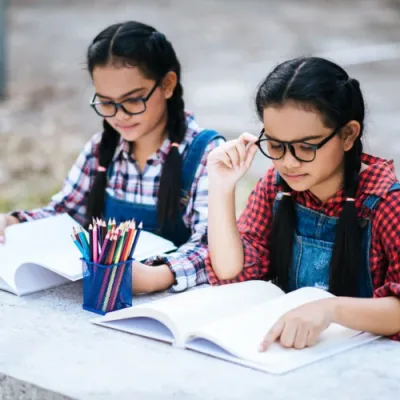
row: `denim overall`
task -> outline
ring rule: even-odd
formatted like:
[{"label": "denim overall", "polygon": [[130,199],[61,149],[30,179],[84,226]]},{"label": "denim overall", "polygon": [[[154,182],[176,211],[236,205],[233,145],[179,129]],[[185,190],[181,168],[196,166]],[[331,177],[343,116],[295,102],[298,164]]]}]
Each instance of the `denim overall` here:
[{"label": "denim overall", "polygon": [[[145,230],[155,233],[171,241],[178,247],[187,242],[191,234],[191,229],[184,224],[183,218],[184,210],[189,199],[189,194],[198,168],[206,148],[211,141],[217,138],[224,138],[219,134],[212,130],[202,130],[193,140],[185,154],[182,167],[181,202],[182,206],[180,212],[177,222],[174,227],[169,226],[165,227],[160,231],[157,219],[157,205],[153,205],[143,204],[117,199],[111,196],[106,192],[105,208],[104,217],[107,221],[110,218],[115,218],[117,223],[131,219],[135,219],[138,223],[143,221],[143,226]],[[112,175],[112,164],[108,169],[108,175]]]},{"label": "denim overall", "polygon": [[[335,217],[330,217],[300,205],[296,203],[297,221],[297,227],[293,247],[292,265],[289,275],[289,292],[307,286],[318,287],[328,291],[329,283],[329,270],[336,233],[336,227],[339,218]],[[362,267],[360,272],[359,297],[367,298],[372,297],[373,291],[373,287],[370,267],[371,219],[368,219],[362,229]],[[373,211],[381,199],[379,196],[371,195],[366,198],[363,204],[367,209]],[[388,191],[400,190],[400,183],[395,182]],[[278,193],[275,200],[273,209],[275,210],[279,200],[282,198],[282,194]]]}]

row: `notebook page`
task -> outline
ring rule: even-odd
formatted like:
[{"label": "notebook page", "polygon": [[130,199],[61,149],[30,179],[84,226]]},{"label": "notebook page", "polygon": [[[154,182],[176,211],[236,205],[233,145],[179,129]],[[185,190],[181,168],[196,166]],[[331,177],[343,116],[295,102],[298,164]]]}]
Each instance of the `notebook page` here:
[{"label": "notebook page", "polygon": [[[212,321],[220,319],[232,314],[236,311],[245,309],[255,304],[267,301],[272,298],[282,295],[283,293],[279,288],[270,283],[262,281],[250,281],[215,287],[200,288],[144,304],[140,304],[129,309],[114,312],[93,321],[103,323],[124,319],[130,319],[133,315],[140,316],[147,316],[157,318],[158,315],[166,315],[178,329],[182,340],[188,332]],[[135,333],[134,321],[132,322],[130,332]]]},{"label": "notebook page", "polygon": [[16,289],[11,287],[5,280],[0,277],[0,290],[1,290],[16,294]]},{"label": "notebook page", "polygon": [[[79,226],[68,214],[61,214],[59,215],[9,226],[6,230],[6,242],[4,247],[9,259],[17,267],[23,264],[35,264],[43,266],[71,280],[76,280],[82,278],[82,269],[80,259],[81,255],[71,239],[72,228]],[[4,268],[10,268],[6,264]]]},{"label": "notebook page", "polygon": [[137,260],[144,260],[153,256],[161,255],[168,252],[175,250],[176,246],[172,242],[165,239],[149,232],[142,230],[140,234],[136,248],[133,257]]},{"label": "notebook page", "polygon": [[18,266],[18,262],[16,261],[14,257],[11,257],[10,253],[7,249],[6,245],[2,244],[0,247],[0,258],[1,262],[0,267],[0,278],[4,283],[0,283],[0,289],[3,290],[9,291],[9,288],[16,292],[15,281],[15,273]]},{"label": "notebook page", "polygon": [[323,332],[317,345],[311,348],[302,350],[286,349],[278,344],[273,344],[267,352],[261,354],[257,349],[265,335],[277,320],[286,312],[310,301],[331,297],[332,295],[320,289],[312,288],[303,288],[296,291],[272,300],[268,303],[258,304],[243,312],[239,312],[232,316],[204,327],[196,332],[196,336],[210,340],[237,357],[263,364],[272,364],[287,363],[290,359],[296,362],[296,358],[301,357],[303,362],[307,362],[307,358],[320,351],[327,351],[333,347],[344,345],[352,337],[360,333],[333,323],[327,330]]}]

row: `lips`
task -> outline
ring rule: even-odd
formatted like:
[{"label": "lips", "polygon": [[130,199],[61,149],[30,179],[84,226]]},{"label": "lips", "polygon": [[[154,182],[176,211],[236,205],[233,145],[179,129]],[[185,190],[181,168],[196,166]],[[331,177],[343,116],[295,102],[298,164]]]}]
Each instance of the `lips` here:
[{"label": "lips", "polygon": [[128,125],[124,125],[116,124],[116,126],[118,129],[125,130],[129,130],[134,128],[138,126],[140,124],[136,123],[134,124]]},{"label": "lips", "polygon": [[307,174],[283,174],[285,179],[292,180],[298,180],[303,178],[307,176]]}]

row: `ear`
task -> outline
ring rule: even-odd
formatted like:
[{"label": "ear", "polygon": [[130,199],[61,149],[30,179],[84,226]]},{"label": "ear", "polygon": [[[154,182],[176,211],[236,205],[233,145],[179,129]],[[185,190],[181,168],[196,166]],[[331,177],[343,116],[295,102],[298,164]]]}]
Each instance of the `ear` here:
[{"label": "ear", "polygon": [[166,100],[172,97],[173,94],[178,81],[176,73],[173,71],[169,71],[165,76],[163,79],[161,86],[164,96]]},{"label": "ear", "polygon": [[341,136],[343,145],[343,148],[345,152],[350,151],[353,146],[355,141],[356,141],[360,134],[361,127],[358,121],[352,120],[346,126],[342,128],[341,132]]}]

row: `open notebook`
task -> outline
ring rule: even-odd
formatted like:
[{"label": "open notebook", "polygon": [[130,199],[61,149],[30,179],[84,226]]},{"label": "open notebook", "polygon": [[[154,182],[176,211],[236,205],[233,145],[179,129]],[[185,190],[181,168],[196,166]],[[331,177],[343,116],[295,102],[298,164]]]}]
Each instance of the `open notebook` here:
[{"label": "open notebook", "polygon": [[318,360],[378,338],[378,336],[348,329],[333,323],[322,335],[318,343],[313,347],[300,350],[283,348],[280,344],[274,343],[267,352],[261,354],[258,350],[259,344],[272,325],[287,311],[311,301],[333,296],[319,288],[303,288],[285,295],[280,289],[271,283],[262,281],[250,281],[223,286],[201,288],[107,314],[91,321],[95,324],[171,343],[176,346],[189,349],[246,366],[276,374],[284,373]]},{"label": "open notebook", "polygon": [[[0,289],[19,295],[24,295],[61,285],[70,281],[75,281],[82,278],[82,263],[80,259],[81,255],[71,239],[72,228],[79,226],[67,213],[59,215],[14,225],[6,228],[6,243],[0,246]],[[142,231],[133,257],[138,260],[143,260],[152,256],[166,253],[176,249],[173,243],[146,231]]]}]

